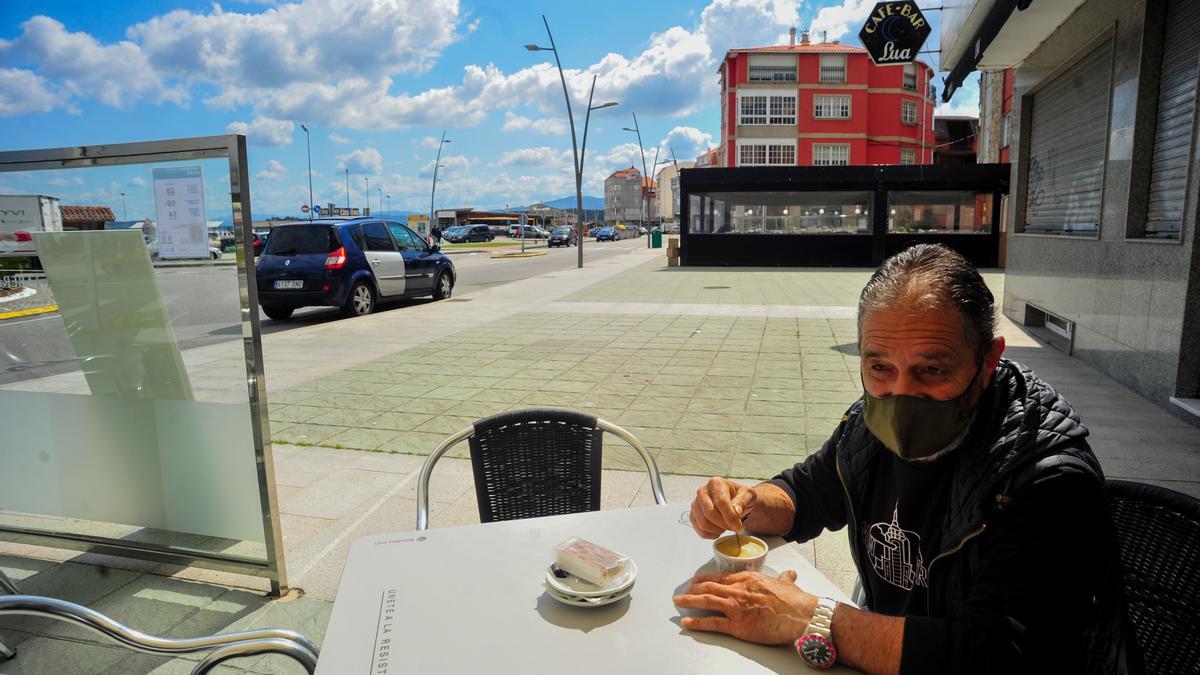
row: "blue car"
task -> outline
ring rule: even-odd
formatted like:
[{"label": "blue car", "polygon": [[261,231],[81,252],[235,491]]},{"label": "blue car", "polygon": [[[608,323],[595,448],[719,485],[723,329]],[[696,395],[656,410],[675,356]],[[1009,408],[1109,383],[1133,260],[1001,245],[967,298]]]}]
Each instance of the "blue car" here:
[{"label": "blue car", "polygon": [[348,316],[361,316],[371,313],[379,300],[431,296],[436,300],[449,298],[456,282],[456,270],[450,259],[403,224],[387,220],[359,218],[345,220],[325,219],[274,227],[256,267],[258,301],[267,317],[284,321],[300,306],[333,306],[342,308]]},{"label": "blue car", "polygon": [[606,241],[616,241],[619,239],[615,228],[611,227],[605,227],[595,230],[595,239],[597,242]]}]

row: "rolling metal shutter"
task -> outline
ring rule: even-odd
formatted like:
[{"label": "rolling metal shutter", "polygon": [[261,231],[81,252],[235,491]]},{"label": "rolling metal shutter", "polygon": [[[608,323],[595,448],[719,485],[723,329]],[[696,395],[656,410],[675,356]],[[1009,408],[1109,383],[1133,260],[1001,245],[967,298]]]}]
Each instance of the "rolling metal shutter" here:
[{"label": "rolling metal shutter", "polygon": [[1180,235],[1189,172],[1195,113],[1197,80],[1200,63],[1200,5],[1194,0],[1174,0],[1168,5],[1160,78],[1155,137],[1150,180],[1150,188],[1145,233],[1147,237],[1176,238]]},{"label": "rolling metal shutter", "polygon": [[1032,117],[1029,148],[1029,167],[1026,203],[1026,231],[1062,234],[1092,234],[1097,231],[1101,207],[1109,111],[1112,44],[1109,40],[1032,95]]}]

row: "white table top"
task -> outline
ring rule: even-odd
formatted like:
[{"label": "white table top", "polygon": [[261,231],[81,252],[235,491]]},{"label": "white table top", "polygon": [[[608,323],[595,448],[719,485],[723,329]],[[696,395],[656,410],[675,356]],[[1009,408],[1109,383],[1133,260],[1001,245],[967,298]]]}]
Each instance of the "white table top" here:
[{"label": "white table top", "polygon": [[[700,539],[687,523],[687,504],[671,504],[367,537],[352,544],[319,660],[318,675],[489,672],[555,673],[600,673],[625,672],[692,673],[806,672],[793,648],[753,645],[728,636],[686,631],[679,626],[681,611],[671,602],[695,573],[712,571],[710,541]],[[632,557],[639,571],[631,596],[605,607],[577,608],[561,604],[547,595],[542,581],[553,558],[552,546],[571,536],[579,536]],[[847,596],[801,557],[798,548],[774,537],[765,570],[796,569],[800,586],[809,592],[849,602]]]}]

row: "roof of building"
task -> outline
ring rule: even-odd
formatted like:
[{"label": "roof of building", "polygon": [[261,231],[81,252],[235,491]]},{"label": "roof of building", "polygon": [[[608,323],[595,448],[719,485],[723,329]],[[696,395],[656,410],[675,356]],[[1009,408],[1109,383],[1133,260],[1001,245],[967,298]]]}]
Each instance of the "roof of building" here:
[{"label": "roof of building", "polygon": [[841,53],[845,52],[866,53],[866,49],[862,47],[836,42],[818,43],[787,45],[777,45],[743,48],[736,48],[729,50],[729,53],[756,52],[828,52]]},{"label": "roof of building", "polygon": [[63,223],[82,223],[115,222],[116,218],[111,208],[106,206],[70,206],[64,205],[60,207],[62,219]]},{"label": "roof of building", "polygon": [[640,171],[634,166],[632,165],[628,168],[615,171],[610,176],[610,178],[616,177],[619,178],[631,177],[640,175]]}]

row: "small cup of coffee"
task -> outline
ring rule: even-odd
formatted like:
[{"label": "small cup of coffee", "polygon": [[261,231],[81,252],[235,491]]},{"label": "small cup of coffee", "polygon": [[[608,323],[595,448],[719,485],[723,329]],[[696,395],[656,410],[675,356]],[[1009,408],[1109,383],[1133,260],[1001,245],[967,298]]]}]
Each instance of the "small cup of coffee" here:
[{"label": "small cup of coffee", "polygon": [[746,571],[758,572],[762,570],[769,548],[765,541],[756,537],[745,534],[735,535],[731,534],[717,539],[713,544],[714,559],[719,573]]}]

